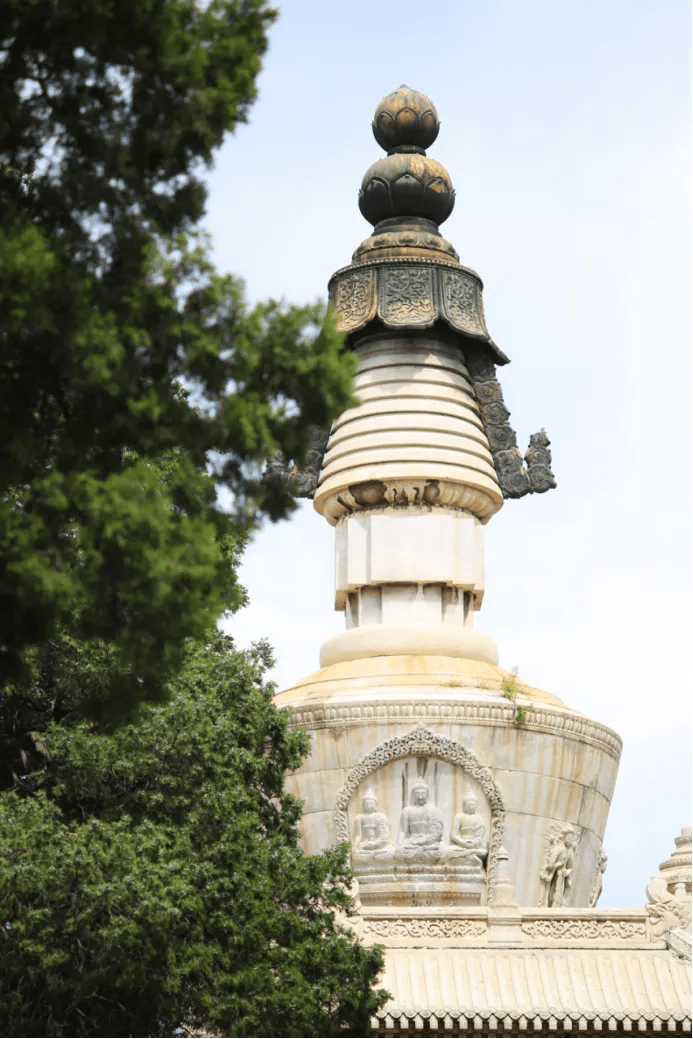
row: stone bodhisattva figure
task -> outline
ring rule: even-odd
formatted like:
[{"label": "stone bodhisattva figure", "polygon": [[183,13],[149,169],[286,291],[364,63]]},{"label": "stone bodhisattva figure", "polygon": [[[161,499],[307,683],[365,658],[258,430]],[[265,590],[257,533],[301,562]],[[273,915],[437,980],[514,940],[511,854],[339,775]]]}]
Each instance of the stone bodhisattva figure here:
[{"label": "stone bodhisattva figure", "polygon": [[565,826],[556,834],[550,836],[546,857],[540,875],[543,885],[542,898],[540,904],[547,907],[558,907],[563,906],[565,893],[572,883],[572,877],[577,841],[577,835],[571,826]]},{"label": "stone bodhisattva figure", "polygon": [[477,800],[473,794],[467,794],[463,800],[463,811],[455,816],[454,822],[451,834],[451,843],[448,853],[448,859],[455,861],[456,865],[469,865],[482,872],[488,849],[484,840],[486,829],[483,817],[477,813]]},{"label": "stone bodhisattva figure", "polygon": [[607,855],[602,847],[599,852],[595,870],[595,877],[592,887],[590,891],[588,903],[590,907],[595,907],[597,904],[601,895],[603,886],[603,875],[607,867]]},{"label": "stone bodhisattva figure", "polygon": [[410,792],[409,805],[403,808],[401,812],[398,845],[398,857],[406,863],[437,863],[445,859],[449,849],[442,841],[444,827],[442,813],[438,807],[429,803],[429,785],[423,780],[418,780],[413,785]]},{"label": "stone bodhisattva figure", "polygon": [[362,813],[356,816],[352,846],[352,864],[357,865],[369,865],[393,860],[395,852],[394,844],[391,839],[389,825],[385,815],[377,810],[377,800],[374,793],[370,790],[365,793],[362,802]]}]

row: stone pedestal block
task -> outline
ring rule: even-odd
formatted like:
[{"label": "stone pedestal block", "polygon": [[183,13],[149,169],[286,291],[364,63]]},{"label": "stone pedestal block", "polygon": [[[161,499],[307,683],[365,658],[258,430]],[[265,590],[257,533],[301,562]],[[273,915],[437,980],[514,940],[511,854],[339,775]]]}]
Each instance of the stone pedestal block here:
[{"label": "stone pedestal block", "polygon": [[[344,517],[337,525],[335,533],[335,609],[345,609],[352,593],[379,586],[403,585],[411,589],[437,589],[430,599],[436,606],[430,617],[439,623],[444,619],[453,623],[465,623],[464,611],[454,609],[460,599],[450,594],[455,589],[471,593],[475,610],[480,608],[484,592],[484,528],[472,513],[412,506],[404,510],[383,509]],[[423,613],[417,623],[429,623],[429,614]],[[346,625],[351,626],[348,612]],[[421,591],[422,607],[425,593]],[[384,599],[383,608],[388,608]]]}]

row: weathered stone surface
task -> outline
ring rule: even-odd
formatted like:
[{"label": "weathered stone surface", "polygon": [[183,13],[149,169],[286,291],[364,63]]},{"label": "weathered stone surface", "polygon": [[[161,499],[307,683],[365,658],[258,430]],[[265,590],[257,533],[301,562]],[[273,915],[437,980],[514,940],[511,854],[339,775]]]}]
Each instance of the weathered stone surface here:
[{"label": "weathered stone surface", "polygon": [[[312,762],[296,772],[296,790],[305,801],[305,816],[326,811],[325,791],[344,783],[333,805],[341,838],[351,840],[350,813],[356,812],[367,788],[373,791],[396,845],[401,813],[408,803],[411,779],[418,776],[429,783],[430,800],[442,813],[441,843],[446,850],[433,865],[446,863],[466,792],[476,796],[482,816],[490,795],[463,763],[464,756],[486,775],[503,804],[503,830],[487,863],[491,869],[501,841],[507,849],[518,902],[536,906],[543,897],[547,835],[554,826],[571,826],[577,837],[571,881],[565,892],[566,904],[587,906],[594,881],[595,859],[602,840],[615,779],[620,743],[613,733],[555,703],[555,698],[521,685],[520,701],[529,708],[521,724],[514,724],[514,707],[503,695],[502,685],[510,676],[491,665],[441,657],[433,666],[413,667],[416,657],[380,657],[351,664],[354,675],[361,672],[356,689],[346,665],[334,665],[277,698],[280,706],[292,706],[296,720],[311,731],[323,768],[318,775]],[[407,740],[415,739],[418,723],[431,733],[431,749],[406,754]],[[451,767],[440,747],[458,747],[457,779],[448,772]],[[388,904],[393,904],[396,876],[389,876]],[[333,769],[328,769],[332,745],[336,748]],[[363,682],[369,670],[373,673],[370,690]],[[334,726],[339,732],[337,744],[329,732]],[[315,792],[304,777],[315,776]],[[393,758],[388,746],[403,747]],[[315,852],[326,846],[322,842],[307,849]]]},{"label": "weathered stone surface", "polygon": [[356,348],[361,360],[353,391],[362,404],[344,413],[335,424],[327,446],[314,505],[332,524],[342,516],[367,509],[419,503],[432,508],[456,508],[471,512],[484,522],[503,504],[492,457],[469,376],[460,353],[440,334],[429,333],[415,341],[391,334],[360,342]]},{"label": "weathered stone surface", "polygon": [[[484,528],[475,517],[460,511],[438,509],[432,515],[429,507],[422,505],[396,511],[384,509],[346,516],[338,523],[335,534],[336,570],[336,608],[344,608],[348,595],[368,585],[440,586],[436,594],[430,593],[431,610],[430,623],[465,623],[464,610],[456,618],[452,598],[443,594],[443,588],[456,588],[472,593],[475,609],[480,608],[484,592]],[[426,623],[425,610],[421,620]]]}]

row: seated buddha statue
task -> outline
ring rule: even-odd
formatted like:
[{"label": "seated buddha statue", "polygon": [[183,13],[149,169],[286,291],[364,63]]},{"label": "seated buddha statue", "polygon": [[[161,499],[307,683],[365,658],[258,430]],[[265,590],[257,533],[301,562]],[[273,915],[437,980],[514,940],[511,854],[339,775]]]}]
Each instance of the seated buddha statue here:
[{"label": "seated buddha statue", "polygon": [[443,818],[440,809],[429,802],[429,785],[423,780],[417,780],[411,787],[409,805],[402,809],[400,820],[398,847],[398,856],[406,862],[436,863],[444,859],[448,847],[442,843],[443,829]]},{"label": "seated buddha statue", "polygon": [[377,800],[372,790],[368,790],[362,798],[362,812],[356,816],[352,844],[352,864],[357,865],[366,865],[388,861],[394,858],[395,848],[390,836],[389,824],[385,815],[377,810]]},{"label": "seated buddha statue", "polygon": [[486,831],[486,827],[483,817],[477,813],[477,800],[473,794],[466,794],[463,800],[463,811],[455,816],[450,839],[451,843],[448,855],[448,860],[456,860],[460,865],[465,864],[483,869],[483,865],[488,853],[487,843],[484,839]]}]

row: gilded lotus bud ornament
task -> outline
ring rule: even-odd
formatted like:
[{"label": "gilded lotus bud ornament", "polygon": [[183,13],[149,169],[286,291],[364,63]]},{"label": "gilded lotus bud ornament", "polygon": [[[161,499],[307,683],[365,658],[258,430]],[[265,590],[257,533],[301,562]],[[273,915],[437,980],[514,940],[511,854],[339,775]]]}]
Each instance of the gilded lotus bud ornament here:
[{"label": "gilded lotus bud ornament", "polygon": [[388,156],[374,163],[364,175],[359,196],[359,207],[363,216],[375,226],[385,220],[402,217],[428,220],[437,226],[449,217],[454,205],[454,192],[448,172],[440,163],[426,156],[425,149],[436,140],[440,124],[435,107],[428,97],[404,85],[381,100],[376,110],[372,126],[376,141],[388,152]]},{"label": "gilded lotus bud ornament", "polygon": [[454,206],[455,193],[447,170],[439,162],[420,154],[401,154],[397,153],[375,162],[367,171],[364,177],[359,195],[359,207],[363,216],[374,225],[385,219],[400,216],[422,217],[440,225],[450,214]]},{"label": "gilded lotus bud ornament", "polygon": [[377,107],[372,124],[373,133],[378,144],[389,153],[394,150],[417,151],[422,152],[434,142],[439,132],[440,123],[435,107],[429,98],[405,85],[403,85],[382,99]]}]

